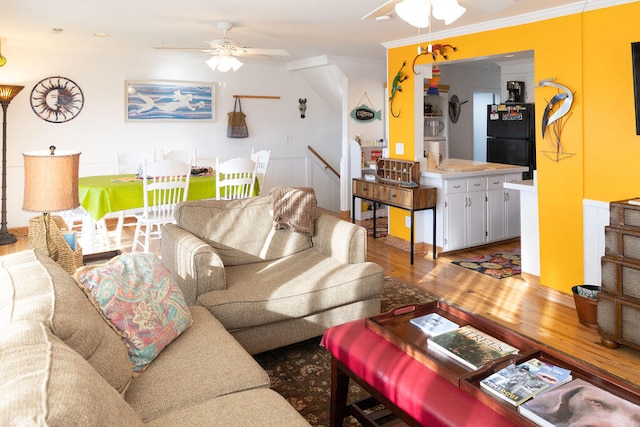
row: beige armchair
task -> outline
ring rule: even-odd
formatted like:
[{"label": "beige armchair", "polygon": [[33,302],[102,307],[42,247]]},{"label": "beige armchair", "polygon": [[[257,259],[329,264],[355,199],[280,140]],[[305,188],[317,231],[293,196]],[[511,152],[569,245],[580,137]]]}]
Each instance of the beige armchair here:
[{"label": "beige armchair", "polygon": [[188,304],[204,305],[248,351],[253,354],[321,335],[327,327],[380,313],[383,268],[366,260],[366,229],[328,214],[317,214],[313,236],[286,230],[273,230],[273,201],[269,195],[246,199],[221,201],[212,200],[179,202],[174,212],[176,224],[167,224],[163,230],[162,258],[181,288]]}]

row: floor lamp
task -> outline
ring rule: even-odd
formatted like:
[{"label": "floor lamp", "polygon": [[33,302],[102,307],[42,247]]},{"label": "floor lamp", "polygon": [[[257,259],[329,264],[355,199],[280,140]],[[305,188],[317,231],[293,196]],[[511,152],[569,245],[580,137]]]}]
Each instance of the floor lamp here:
[{"label": "floor lamp", "polygon": [[2,183],[1,216],[0,239],[0,245],[10,244],[16,242],[16,237],[8,232],[6,214],[7,216],[6,199],[6,156],[7,152],[6,147],[6,141],[7,137],[6,132],[6,118],[8,106],[12,100],[25,86],[9,85],[0,84],[0,105],[2,106],[3,114],[3,122],[2,126],[3,130],[2,151]]}]

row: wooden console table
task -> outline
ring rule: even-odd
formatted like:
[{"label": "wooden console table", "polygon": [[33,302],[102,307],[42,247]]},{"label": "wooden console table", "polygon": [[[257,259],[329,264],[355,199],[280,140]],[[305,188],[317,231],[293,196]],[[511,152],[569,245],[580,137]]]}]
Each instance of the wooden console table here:
[{"label": "wooden console table", "polygon": [[373,202],[373,237],[376,238],[376,206],[375,202],[410,211],[410,226],[411,230],[410,245],[410,259],[412,266],[414,262],[414,211],[433,210],[433,259],[437,258],[436,249],[436,196],[437,192],[436,188],[423,186],[409,187],[396,182],[376,177],[376,180],[368,180],[360,178],[353,178],[352,189],[352,222],[355,223],[355,208],[356,198],[367,200]]}]

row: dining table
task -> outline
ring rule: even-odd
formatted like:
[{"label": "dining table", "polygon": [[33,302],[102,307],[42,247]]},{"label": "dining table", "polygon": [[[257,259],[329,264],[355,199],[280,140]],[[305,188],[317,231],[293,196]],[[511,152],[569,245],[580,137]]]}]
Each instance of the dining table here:
[{"label": "dining table", "polygon": [[[88,217],[83,220],[81,244],[86,252],[91,253],[94,247],[94,239],[93,232],[95,223],[109,213],[144,208],[143,187],[143,179],[139,178],[134,174],[121,174],[117,175],[85,176],[78,179],[78,191],[80,204],[88,212]],[[189,188],[187,196],[188,200],[198,200],[216,197],[215,173],[201,176],[190,176]]]}]

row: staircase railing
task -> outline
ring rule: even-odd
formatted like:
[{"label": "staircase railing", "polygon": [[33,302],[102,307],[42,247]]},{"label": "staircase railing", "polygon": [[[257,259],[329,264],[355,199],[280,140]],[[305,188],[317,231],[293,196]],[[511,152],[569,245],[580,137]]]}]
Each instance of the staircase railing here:
[{"label": "staircase railing", "polygon": [[340,174],[318,153],[310,146],[308,146],[308,149],[323,163],[325,167],[325,171],[328,169],[332,171],[338,178],[340,178]]}]

